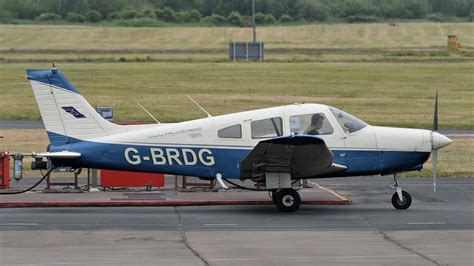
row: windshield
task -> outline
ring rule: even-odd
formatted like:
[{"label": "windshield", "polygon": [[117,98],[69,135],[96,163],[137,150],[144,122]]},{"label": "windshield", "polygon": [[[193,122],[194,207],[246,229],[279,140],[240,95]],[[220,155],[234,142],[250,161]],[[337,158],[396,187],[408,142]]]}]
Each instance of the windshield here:
[{"label": "windshield", "polygon": [[329,107],[330,110],[333,114],[338,122],[344,130],[344,131],[348,133],[352,133],[360,130],[368,125],[367,123],[343,111],[333,107]]}]

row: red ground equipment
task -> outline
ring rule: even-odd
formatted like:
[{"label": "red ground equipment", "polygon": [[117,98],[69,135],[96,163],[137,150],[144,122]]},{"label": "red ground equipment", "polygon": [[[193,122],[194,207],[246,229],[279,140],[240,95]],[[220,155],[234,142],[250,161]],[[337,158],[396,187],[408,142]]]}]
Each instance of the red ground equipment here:
[{"label": "red ground equipment", "polygon": [[119,171],[111,170],[101,170],[101,186],[108,187],[144,187],[148,188],[155,187],[164,187],[164,174],[149,173],[137,172]]},{"label": "red ground equipment", "polygon": [[6,153],[2,152],[0,152],[0,189],[8,189],[10,186],[10,180],[9,169],[10,171],[9,163],[10,159],[8,155]]}]

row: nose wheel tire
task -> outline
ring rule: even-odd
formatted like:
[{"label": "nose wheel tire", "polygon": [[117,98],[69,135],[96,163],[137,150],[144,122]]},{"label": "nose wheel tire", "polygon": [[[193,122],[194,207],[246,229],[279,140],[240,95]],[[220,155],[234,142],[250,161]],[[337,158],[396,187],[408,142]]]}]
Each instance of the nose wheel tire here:
[{"label": "nose wheel tire", "polygon": [[301,203],[301,199],[299,194],[296,190],[289,188],[285,189],[283,189],[273,194],[274,195],[273,200],[278,209],[282,212],[292,212],[296,211],[299,207]]},{"label": "nose wheel tire", "polygon": [[392,205],[397,209],[408,209],[410,206],[412,202],[412,200],[411,196],[408,192],[404,191],[402,191],[402,200],[400,200],[398,194],[395,192],[392,197]]}]

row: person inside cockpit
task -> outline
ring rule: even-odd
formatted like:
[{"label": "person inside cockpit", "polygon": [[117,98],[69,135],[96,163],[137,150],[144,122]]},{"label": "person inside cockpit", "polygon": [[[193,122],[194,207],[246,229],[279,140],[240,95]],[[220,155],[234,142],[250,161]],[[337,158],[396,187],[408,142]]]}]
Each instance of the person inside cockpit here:
[{"label": "person inside cockpit", "polygon": [[320,130],[323,124],[324,117],[322,115],[318,114],[313,114],[311,118],[311,124],[304,132],[304,134],[311,135],[318,135],[320,134],[319,130]]}]

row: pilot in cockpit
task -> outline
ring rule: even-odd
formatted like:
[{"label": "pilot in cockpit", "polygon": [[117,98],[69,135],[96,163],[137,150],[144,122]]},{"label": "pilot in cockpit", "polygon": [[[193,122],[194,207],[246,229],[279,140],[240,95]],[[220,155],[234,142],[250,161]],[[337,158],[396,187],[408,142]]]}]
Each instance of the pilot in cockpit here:
[{"label": "pilot in cockpit", "polygon": [[320,134],[319,130],[320,130],[323,124],[324,117],[322,115],[318,114],[313,114],[311,118],[311,124],[304,132],[304,134],[311,135],[318,135]]}]

